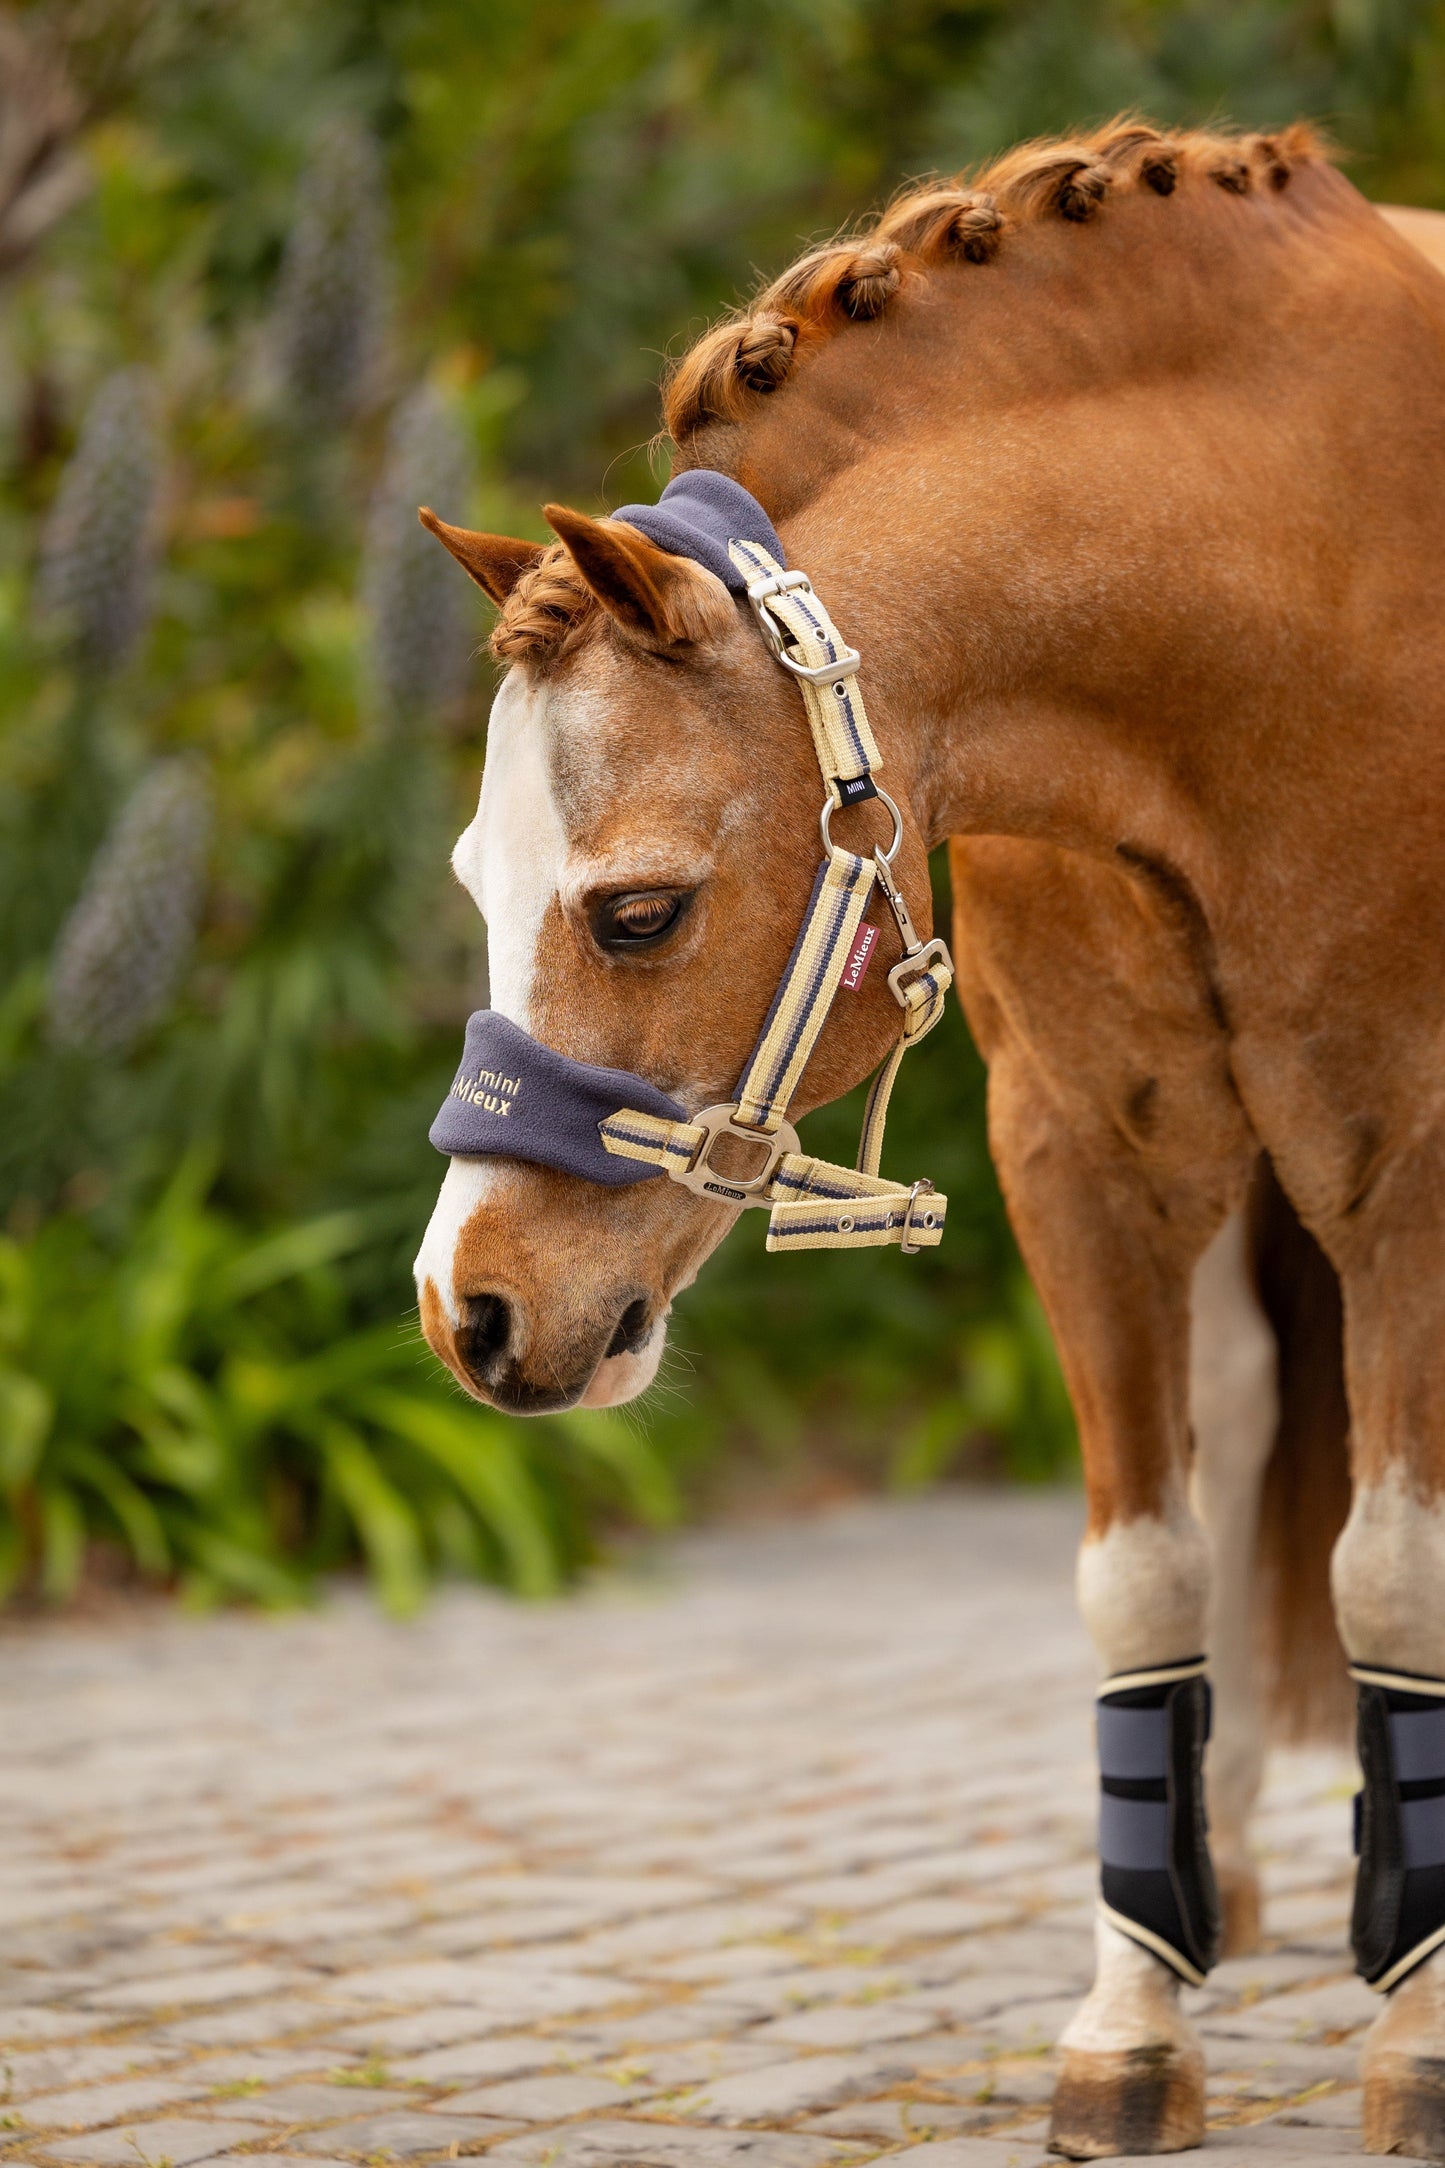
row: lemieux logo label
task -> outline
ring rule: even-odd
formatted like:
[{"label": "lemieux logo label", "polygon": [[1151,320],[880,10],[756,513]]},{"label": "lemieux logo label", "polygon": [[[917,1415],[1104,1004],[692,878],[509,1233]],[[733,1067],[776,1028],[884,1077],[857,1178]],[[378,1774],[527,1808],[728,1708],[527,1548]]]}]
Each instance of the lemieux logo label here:
[{"label": "lemieux logo label", "polygon": [[874,946],[878,937],[878,927],[864,922],[859,928],[854,946],[840,980],[842,987],[850,991],[856,991],[861,984]]},{"label": "lemieux logo label", "polygon": [[465,1104],[477,1106],[496,1116],[508,1118],[521,1087],[521,1077],[506,1077],[494,1072],[479,1070],[474,1076],[460,1075],[452,1086],[450,1096],[455,1096]]}]

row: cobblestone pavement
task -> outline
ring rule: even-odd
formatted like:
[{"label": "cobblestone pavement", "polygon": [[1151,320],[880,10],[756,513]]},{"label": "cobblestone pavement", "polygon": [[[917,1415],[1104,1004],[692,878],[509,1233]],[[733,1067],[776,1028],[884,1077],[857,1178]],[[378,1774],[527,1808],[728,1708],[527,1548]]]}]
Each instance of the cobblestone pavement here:
[{"label": "cobblestone pavement", "polygon": [[[888,2157],[916,2168],[1033,2168],[1042,2158],[1052,2043],[1091,1973],[1092,1665],[1072,1608],[1069,1561],[1081,1510],[1073,1496],[981,1494],[847,1510],[806,1524],[697,1537],[568,1603],[531,1609],[472,1591],[446,1594],[416,1624],[388,1624],[352,1593],[305,1617],[139,1615],[116,1624],[12,1625],[0,1639],[0,2165],[378,2162],[472,2157],[544,2168],[821,2168]],[[1340,1756],[1281,1759],[1262,1826],[1270,1901],[1267,1954],[1227,1964],[1194,2002],[1209,2042],[1213,2165],[1359,2160],[1356,2040],[1375,2006],[1346,1968],[1349,1768]]]}]

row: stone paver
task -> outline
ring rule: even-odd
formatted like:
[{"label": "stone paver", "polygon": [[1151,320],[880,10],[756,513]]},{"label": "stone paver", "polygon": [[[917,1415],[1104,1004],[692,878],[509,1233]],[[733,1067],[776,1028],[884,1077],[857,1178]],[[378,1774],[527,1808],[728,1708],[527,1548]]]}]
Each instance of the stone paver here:
[{"label": "stone paver", "polygon": [[[0,1639],[0,2168],[218,2167],[264,2159],[274,2168],[476,2157],[526,2168],[840,2168],[884,2158],[926,2168],[1039,2168],[1054,2042],[1091,1973],[1092,1665],[1071,1601],[1076,1498],[979,1493],[847,1510],[806,1524],[697,1536],[547,1608],[456,1590],[407,1626],[388,1624],[353,1590],[304,1617],[188,1619],[158,1606],[99,1623],[9,1621]],[[1192,1997],[1211,2061],[1210,2168],[1361,2161],[1355,2057],[1374,2004],[1348,1972],[1349,1762],[1324,1752],[1278,1759],[1261,1825],[1271,1938]]]}]

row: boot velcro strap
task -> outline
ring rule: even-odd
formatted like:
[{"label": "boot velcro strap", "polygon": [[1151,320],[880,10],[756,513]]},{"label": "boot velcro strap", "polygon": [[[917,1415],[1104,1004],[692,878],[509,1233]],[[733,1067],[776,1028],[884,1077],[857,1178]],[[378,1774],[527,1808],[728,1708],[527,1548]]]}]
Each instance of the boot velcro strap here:
[{"label": "boot velcro strap", "polygon": [[1351,1931],[1358,1972],[1377,1992],[1389,1992],[1445,1941],[1445,1682],[1366,1666],[1351,1666],[1358,1693],[1357,1745],[1364,1783],[1354,1802],[1355,1848],[1359,1859]]},{"label": "boot velcro strap", "polygon": [[1201,1658],[1106,1680],[1097,1705],[1097,1734],[1101,1785],[1099,1835],[1101,1913],[1117,1929],[1153,1952],[1190,1984],[1200,1984],[1217,1954],[1219,1935],[1218,1901],[1208,1851],[1202,1788],[1202,1757],[1210,1726],[1210,1696]]}]

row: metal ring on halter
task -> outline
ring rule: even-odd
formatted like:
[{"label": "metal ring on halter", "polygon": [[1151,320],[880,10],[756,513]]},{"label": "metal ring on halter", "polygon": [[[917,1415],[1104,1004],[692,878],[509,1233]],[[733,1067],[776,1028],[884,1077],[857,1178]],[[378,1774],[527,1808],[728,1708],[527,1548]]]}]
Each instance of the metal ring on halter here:
[{"label": "metal ring on halter", "polygon": [[[887,865],[892,864],[900,848],[904,831],[903,819],[899,809],[888,793],[875,786],[876,800],[887,808],[892,817],[894,828],[890,846],[879,854]],[[830,831],[831,816],[838,808],[831,796],[825,803],[820,816],[820,827],[825,853],[832,850]]]}]

